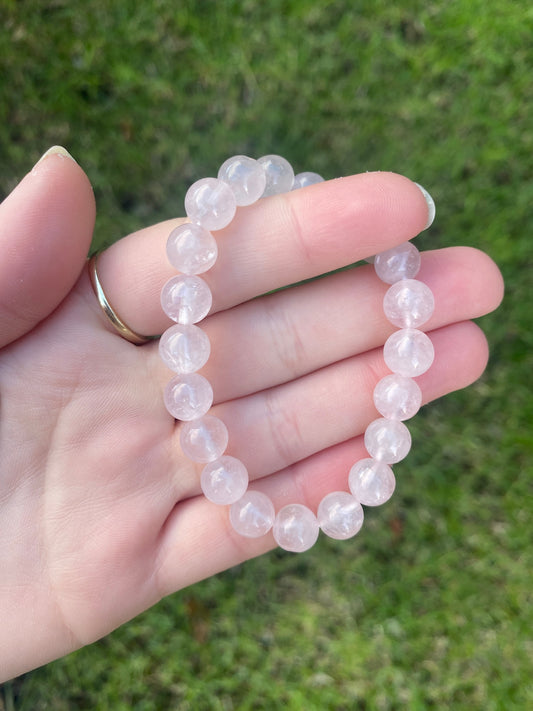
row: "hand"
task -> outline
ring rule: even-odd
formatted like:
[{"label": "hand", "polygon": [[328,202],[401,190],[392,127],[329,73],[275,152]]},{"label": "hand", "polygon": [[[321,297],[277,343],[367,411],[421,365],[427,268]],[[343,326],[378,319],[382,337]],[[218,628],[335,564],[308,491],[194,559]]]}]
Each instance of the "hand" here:
[{"label": "hand", "polygon": [[[48,155],[0,206],[2,251],[0,267],[0,609],[0,682],[94,641],[170,593],[274,547],[272,538],[242,539],[229,528],[227,509],[205,501],[199,489],[199,470],[180,455],[176,424],[163,407],[162,390],[171,375],[160,362],[156,343],[134,347],[109,329],[91,288],[85,264],[94,222],[94,204],[88,180],[75,162],[61,155]],[[239,211],[231,226],[217,235],[221,254],[215,267],[205,275],[214,295],[213,313],[203,323],[212,343],[212,356],[204,371],[214,387],[216,412],[231,432],[228,452],[245,461],[255,485],[272,496],[277,507],[297,500],[314,508],[327,492],[346,488],[349,467],[365,454],[360,433],[376,415],[371,396],[375,382],[387,372],[380,348],[393,329],[382,316],[381,301],[385,288],[368,265],[255,299],[259,295],[341,267],[412,238],[423,228],[427,218],[426,202],[413,182],[394,174],[378,173],[349,177],[269,199]],[[437,310],[428,325],[436,352],[435,365],[419,380],[426,402],[473,382],[485,368],[488,347],[479,328],[467,320],[495,309],[503,294],[500,272],[486,255],[468,247],[425,252],[420,276],[434,291]],[[110,302],[128,325],[138,333],[160,333],[168,324],[158,304],[161,285],[175,272],[166,262],[165,241],[176,220],[142,230],[113,245],[99,258],[99,276]],[[420,236],[419,247],[431,244],[430,232]]]}]

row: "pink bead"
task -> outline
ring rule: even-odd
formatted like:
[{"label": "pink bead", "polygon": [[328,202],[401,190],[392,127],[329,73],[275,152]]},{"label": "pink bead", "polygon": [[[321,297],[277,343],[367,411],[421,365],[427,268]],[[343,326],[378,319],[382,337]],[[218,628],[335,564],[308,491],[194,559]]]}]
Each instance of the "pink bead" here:
[{"label": "pink bead", "polygon": [[164,402],[168,411],[173,417],[182,421],[188,421],[200,418],[208,412],[213,402],[213,392],[209,381],[198,373],[177,375],[172,378],[167,385],[164,392]]},{"label": "pink bead", "polygon": [[244,537],[255,538],[263,536],[272,528],[275,518],[275,511],[273,503],[268,496],[261,492],[249,490],[236,502],[231,506],[229,514],[231,525],[236,532]]},{"label": "pink bead", "polygon": [[215,264],[218,254],[217,244],[212,234],[199,225],[188,223],[176,227],[170,234],[166,246],[167,257],[171,265],[184,274],[199,274],[205,272]]},{"label": "pink bead", "polygon": [[274,538],[279,546],[287,551],[296,552],[304,552],[313,546],[317,539],[319,534],[319,528],[317,519],[310,509],[300,504],[289,504],[281,509],[278,513],[274,522],[273,531]]},{"label": "pink bead", "polygon": [[177,324],[166,330],[161,337],[159,343],[159,353],[162,360],[168,368],[178,373],[192,373],[203,367],[209,358],[210,352],[210,343],[206,334],[198,326]]},{"label": "pink bead", "polygon": [[427,371],[434,361],[434,348],[430,338],[424,333],[415,329],[402,329],[392,334],[384,344],[384,359],[391,371],[407,377],[416,377]]},{"label": "pink bead", "polygon": [[390,374],[381,379],[375,387],[373,395],[375,406],[382,416],[390,419],[405,420],[414,416],[421,406],[422,394],[419,386],[413,379],[396,374]]},{"label": "pink bead", "polygon": [[422,193],[426,202],[428,209],[428,215],[426,224],[424,230],[431,226],[435,218],[436,212],[435,203],[432,197],[428,191],[424,187],[417,183],[414,184],[419,188]]},{"label": "pink bead", "polygon": [[255,160],[246,156],[238,155],[227,159],[222,165],[218,173],[218,178],[227,183],[234,193],[237,206],[247,206],[252,204],[258,200],[263,194],[266,184],[266,175],[262,165]]},{"label": "pink bead", "polygon": [[320,503],[318,508],[317,517],[320,528],[325,534],[334,539],[343,540],[350,538],[357,534],[363,525],[364,513],[361,505],[352,495],[346,492],[332,492],[324,497]]},{"label": "pink bead", "polygon": [[376,461],[370,458],[366,458],[359,461],[352,466],[349,475],[349,487],[354,498],[362,504],[368,506],[377,506],[383,504],[391,498],[395,488],[395,478],[392,469],[385,462]]},{"label": "pink bead", "polygon": [[421,259],[418,249],[411,242],[407,242],[400,245],[375,255],[374,262],[374,266],[377,276],[383,281],[387,283],[392,284],[402,279],[410,278],[414,278],[420,269]]},{"label": "pink bead", "polygon": [[365,447],[372,458],[389,464],[395,463],[401,461],[408,453],[411,447],[411,436],[407,427],[401,421],[384,418],[380,418],[370,423],[365,432],[364,439]]},{"label": "pink bead", "polygon": [[402,328],[417,328],[428,321],[433,313],[435,304],[432,290],[424,283],[414,279],[405,279],[393,284],[385,295],[383,305],[385,315],[392,324]]},{"label": "pink bead", "polygon": [[201,475],[201,488],[206,498],[216,504],[223,505],[229,505],[234,503],[240,499],[245,493],[248,485],[248,473],[244,464],[239,460],[233,457],[225,455],[205,466]]},{"label": "pink bead", "polygon": [[282,157],[277,155],[266,155],[257,160],[264,167],[266,178],[266,185],[262,196],[265,197],[290,191],[292,187],[294,179],[294,172],[292,167],[288,161]]},{"label": "pink bead", "polygon": [[226,183],[215,178],[205,178],[194,182],[185,195],[185,212],[192,222],[200,225],[207,230],[220,230],[227,226],[232,220],[236,211],[236,201],[234,193]]},{"label": "pink bead", "polygon": [[206,415],[198,419],[182,424],[180,432],[180,443],[183,453],[191,460],[195,462],[205,463],[214,461],[222,455],[228,444],[228,432],[226,427],[220,419],[211,415]]},{"label": "pink bead", "polygon": [[163,287],[161,293],[161,303],[163,311],[173,320],[182,324],[193,324],[202,320],[208,313],[212,304],[212,294],[206,282],[198,276],[184,275],[179,275],[168,280]]}]

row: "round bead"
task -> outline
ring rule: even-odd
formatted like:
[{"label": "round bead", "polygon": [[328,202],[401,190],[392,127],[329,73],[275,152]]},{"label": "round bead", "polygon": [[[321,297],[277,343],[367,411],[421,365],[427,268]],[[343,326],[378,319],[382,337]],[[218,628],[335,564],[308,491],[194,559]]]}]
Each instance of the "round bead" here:
[{"label": "round bead", "polygon": [[273,503],[268,496],[261,492],[255,491],[247,491],[240,499],[231,506],[229,514],[231,525],[236,532],[244,537],[255,538],[263,536],[272,528],[275,517],[275,511]]},{"label": "round bead", "polygon": [[198,373],[175,375],[164,389],[164,401],[167,411],[175,418],[184,421],[190,421],[201,417],[207,413],[213,403],[213,392],[209,381]]},{"label": "round bead", "polygon": [[388,465],[383,462],[376,461],[370,458],[365,458],[353,465],[350,471],[348,483],[351,492],[355,499],[364,505],[369,506],[377,506],[382,504],[389,500],[393,493],[395,488],[395,478],[392,470]]},{"label": "round bead", "polygon": [[185,209],[187,215],[193,223],[199,224],[207,230],[220,230],[227,226],[232,220],[236,211],[236,201],[234,193],[224,181],[213,178],[204,178],[193,183],[187,192],[185,198]]},{"label": "round bead", "polygon": [[179,275],[168,280],[163,287],[161,293],[161,303],[163,311],[173,320],[182,324],[192,324],[201,321],[208,313],[212,304],[212,294],[206,282],[198,276],[184,275]]},{"label": "round bead", "polygon": [[159,349],[160,357],[167,367],[178,373],[192,373],[203,367],[209,358],[210,352],[210,343],[206,334],[198,326],[177,324],[166,330],[161,337],[159,343]]},{"label": "round bead", "polygon": [[380,418],[370,423],[365,431],[364,440],[365,446],[368,452],[373,459],[390,464],[401,461],[408,453],[411,447],[411,436],[409,431],[405,424],[401,421],[384,418]]},{"label": "round bead", "polygon": [[198,419],[183,424],[180,431],[180,444],[183,452],[191,461],[204,463],[211,462],[217,459],[222,455],[228,444],[228,432],[226,427],[220,419],[211,415],[206,415]]},{"label": "round bead", "polygon": [[247,206],[252,204],[258,200],[263,194],[266,184],[266,175],[262,165],[255,160],[246,156],[239,155],[228,159],[223,163],[218,172],[218,178],[228,184],[235,196],[237,206]]},{"label": "round bead", "polygon": [[206,498],[216,504],[221,505],[229,505],[239,500],[245,494],[248,484],[248,473],[244,464],[239,460],[233,457],[225,455],[206,465],[201,474],[201,488]]},{"label": "round bead", "polygon": [[416,328],[427,322],[433,313],[435,304],[432,290],[424,283],[414,279],[404,279],[392,285],[384,296],[383,307],[385,315],[392,324],[402,328]]},{"label": "round bead", "polygon": [[309,172],[303,172],[296,175],[295,174],[292,190],[294,190],[305,187],[322,182],[324,182],[324,178],[317,173],[308,171]]},{"label": "round bead", "polygon": [[197,224],[186,223],[177,227],[170,233],[167,243],[167,256],[171,265],[184,274],[199,274],[205,272],[215,264],[218,254],[217,244],[212,234]]},{"label": "round bead", "polygon": [[262,197],[265,197],[290,191],[292,187],[294,179],[294,172],[292,167],[288,161],[282,157],[277,155],[266,155],[257,160],[262,166],[265,172],[266,178],[266,185]]},{"label": "round bead", "polygon": [[418,249],[409,241],[398,246],[375,255],[374,264],[376,273],[381,280],[387,283],[392,284],[402,279],[410,278],[414,278],[420,269],[421,259]]},{"label": "round bead", "polygon": [[324,497],[320,503],[318,508],[317,517],[320,528],[325,534],[334,539],[343,540],[350,538],[357,534],[363,525],[364,513],[361,504],[350,494],[346,492],[332,492]]},{"label": "round bead", "polygon": [[273,531],[274,538],[279,546],[287,551],[296,552],[302,552],[307,550],[313,546],[317,539],[319,534],[319,528],[317,519],[311,510],[300,504],[289,504],[281,509],[278,513],[274,522]]},{"label": "round bead", "polygon": [[434,348],[430,338],[424,333],[415,329],[402,329],[392,334],[384,344],[384,358],[387,365],[392,372],[408,377],[415,377],[427,371],[433,362],[434,358]]},{"label": "round bead", "polygon": [[433,222],[435,218],[436,212],[435,204],[433,199],[428,191],[418,183],[414,183],[420,190],[425,198],[428,209],[428,216],[426,224],[424,228],[425,229],[429,228]]},{"label": "round bead", "polygon": [[413,379],[396,374],[390,374],[381,379],[377,384],[374,390],[373,396],[375,405],[380,414],[386,418],[398,420],[405,420],[414,416],[418,411],[421,405],[422,399],[422,394],[419,386]]}]

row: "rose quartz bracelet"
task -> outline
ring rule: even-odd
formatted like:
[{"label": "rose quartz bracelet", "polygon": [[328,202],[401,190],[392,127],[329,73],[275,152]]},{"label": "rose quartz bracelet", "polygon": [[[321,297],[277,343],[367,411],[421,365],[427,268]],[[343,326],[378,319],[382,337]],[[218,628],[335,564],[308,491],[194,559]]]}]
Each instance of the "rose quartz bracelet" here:
[{"label": "rose quartz bracelet", "polygon": [[[167,257],[179,273],[164,285],[161,295],[162,310],[175,322],[160,338],[159,352],[163,362],[176,373],[164,390],[165,407],[173,417],[181,421],[180,442],[183,453],[193,462],[205,464],[200,479],[203,493],[212,503],[229,506],[229,518],[234,531],[246,537],[260,537],[272,530],[277,544],[288,551],[301,552],[314,546],[320,531],[335,539],[349,539],[360,530],[364,520],[363,506],[376,506],[388,501],[395,488],[395,478],[390,465],[402,460],[411,448],[411,435],[403,421],[415,415],[421,404],[421,391],[414,378],[427,371],[433,362],[434,350],[430,338],[418,328],[428,321],[434,310],[433,294],[427,285],[415,279],[420,267],[420,252],[409,242],[376,255],[373,261],[378,278],[391,285],[384,298],[383,307],[386,318],[399,329],[388,338],[384,346],[384,359],[391,373],[380,380],[374,389],[374,403],[381,417],[371,422],[365,431],[364,442],[369,456],[354,463],[348,474],[346,491],[335,491],[322,498],[316,514],[301,503],[288,504],[276,512],[272,500],[262,492],[248,489],[248,474],[245,464],[235,457],[224,454],[228,443],[228,430],[220,419],[208,413],[213,401],[213,391],[208,380],[197,372],[206,364],[210,354],[210,343],[206,334],[196,325],[209,313],[213,299],[207,283],[199,275],[214,266],[219,250],[212,232],[229,226],[238,206],[251,205],[260,198],[304,187],[323,180],[318,174],[308,172],[295,175],[290,164],[280,156],[269,155],[256,160],[243,156],[231,157],[221,167],[216,178],[205,178],[194,183],[185,196],[185,209],[190,222],[175,228],[167,240]],[[435,215],[434,203],[427,191],[418,185],[428,204],[428,228]]]}]

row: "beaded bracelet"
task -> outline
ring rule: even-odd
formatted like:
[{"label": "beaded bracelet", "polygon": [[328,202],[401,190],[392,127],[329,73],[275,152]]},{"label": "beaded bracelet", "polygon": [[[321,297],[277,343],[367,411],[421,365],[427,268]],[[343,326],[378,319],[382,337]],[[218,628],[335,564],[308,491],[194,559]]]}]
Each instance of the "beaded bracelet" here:
[{"label": "beaded bracelet", "polygon": [[[384,343],[384,359],[391,372],[378,382],[374,391],[374,403],[381,417],[371,422],[365,430],[364,441],[369,457],[357,461],[350,469],[348,483],[349,492],[336,491],[324,496],[315,515],[308,507],[298,503],[286,505],[276,513],[272,500],[262,492],[248,489],[248,473],[243,461],[224,454],[228,443],[228,430],[220,419],[208,413],[213,401],[213,391],[208,380],[197,372],[206,364],[210,354],[210,343],[206,335],[196,324],[208,314],[212,303],[211,292],[205,281],[198,276],[212,267],[217,259],[217,243],[211,233],[230,225],[238,206],[251,205],[261,197],[282,193],[322,181],[318,174],[307,172],[295,176],[291,165],[280,156],[268,155],[256,160],[243,156],[231,157],[221,167],[216,178],[205,178],[194,183],[185,196],[185,210],[190,221],[171,231],[167,244],[167,255],[170,262],[180,273],[169,280],[162,289],[161,302],[164,311],[175,323],[160,338],[159,351],[163,362],[176,373],[164,390],[164,403],[170,414],[181,422],[180,442],[183,453],[193,462],[205,464],[200,479],[203,494],[213,503],[230,506],[229,517],[233,530],[246,537],[260,537],[272,530],[277,544],[288,551],[301,552],[313,546],[321,530],[334,539],[349,539],[361,529],[364,517],[362,505],[375,506],[385,503],[395,490],[395,478],[390,465],[402,460],[411,448],[411,436],[403,421],[415,415],[421,404],[421,390],[413,378],[427,371],[435,358],[431,339],[417,328],[429,320],[434,310],[434,297],[428,286],[414,278],[420,267],[420,253],[410,241],[377,255],[373,259],[378,278],[391,285],[384,298],[383,307],[386,318],[399,329]],[[419,185],[428,205],[429,217],[427,227],[432,223],[435,211],[431,196]]]}]

